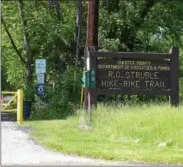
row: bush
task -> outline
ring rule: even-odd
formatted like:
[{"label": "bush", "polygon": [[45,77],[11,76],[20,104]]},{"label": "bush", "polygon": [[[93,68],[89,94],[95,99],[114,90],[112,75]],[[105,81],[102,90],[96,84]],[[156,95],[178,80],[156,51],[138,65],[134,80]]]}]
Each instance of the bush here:
[{"label": "bush", "polygon": [[54,91],[51,87],[46,90],[46,95],[43,97],[36,97],[33,106],[32,119],[60,119],[65,118],[70,115],[74,114],[75,111],[79,105],[80,95],[80,91],[81,87],[80,78],[81,78],[80,73],[76,76],[77,80],[75,82],[74,77],[74,70],[72,69],[67,69],[62,75],[58,77],[58,83],[57,81]]},{"label": "bush", "polygon": [[114,95],[110,96],[106,95],[101,95],[100,97],[99,95],[98,101],[101,102],[105,103],[109,105],[130,105],[134,106],[139,105],[155,103],[160,104],[162,103],[163,104],[167,102],[168,102],[168,97],[166,96],[154,96],[138,95]]}]

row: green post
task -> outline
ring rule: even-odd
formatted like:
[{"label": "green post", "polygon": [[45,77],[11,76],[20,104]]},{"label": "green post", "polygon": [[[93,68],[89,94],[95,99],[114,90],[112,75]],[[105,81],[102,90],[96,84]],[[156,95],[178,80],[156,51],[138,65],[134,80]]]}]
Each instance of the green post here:
[{"label": "green post", "polygon": [[91,75],[91,81],[90,86],[91,88],[95,88],[96,86],[96,82],[95,78],[97,78],[95,76],[96,74],[94,69],[91,69],[90,73]]},{"label": "green post", "polygon": [[83,71],[82,85],[83,88],[87,88],[90,87],[89,79],[90,75],[90,72],[89,71],[85,71],[84,73]]}]

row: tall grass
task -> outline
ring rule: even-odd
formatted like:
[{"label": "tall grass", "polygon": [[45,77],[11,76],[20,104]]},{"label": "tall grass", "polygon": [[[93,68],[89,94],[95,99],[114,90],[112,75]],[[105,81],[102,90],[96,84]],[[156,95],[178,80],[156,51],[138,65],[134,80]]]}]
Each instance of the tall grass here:
[{"label": "tall grass", "polygon": [[102,133],[106,135],[113,140],[119,141],[123,142],[123,138],[129,139],[127,144],[132,142],[129,141],[138,139],[139,143],[143,145],[147,145],[152,144],[150,145],[156,147],[158,142],[167,142],[172,143],[170,147],[179,148],[183,148],[183,108],[175,109],[177,108],[172,108],[168,105],[160,106],[148,105],[150,106],[138,106],[134,107],[126,106],[115,108],[111,107],[107,107],[101,104],[96,111],[92,113],[92,119],[94,128],[98,131],[103,129]]},{"label": "tall grass", "polygon": [[71,153],[93,157],[108,159],[125,160],[139,162],[162,163],[166,163],[183,164],[183,106],[176,108],[172,108],[168,105],[153,105],[131,106],[127,105],[123,106],[108,106],[100,104],[96,111],[91,111],[91,115],[82,110],[80,110],[76,116],[70,117],[66,120],[29,122],[31,126],[35,127],[36,129],[32,134],[36,139],[46,146],[52,149],[68,153]]}]

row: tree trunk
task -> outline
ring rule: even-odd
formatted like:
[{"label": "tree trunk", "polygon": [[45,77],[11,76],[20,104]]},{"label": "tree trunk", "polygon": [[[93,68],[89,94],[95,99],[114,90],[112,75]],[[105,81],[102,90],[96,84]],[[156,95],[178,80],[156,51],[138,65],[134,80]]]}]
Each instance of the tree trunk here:
[{"label": "tree trunk", "polygon": [[48,2],[50,9],[53,8],[54,9],[55,7],[57,15],[57,16],[60,21],[61,21],[62,17],[62,13],[61,8],[59,4],[59,1],[57,0],[48,0]]},{"label": "tree trunk", "polygon": [[22,31],[24,40],[24,44],[27,58],[26,67],[26,84],[29,90],[30,88],[30,91],[33,87],[33,80],[32,73],[33,73],[31,65],[33,62],[33,57],[31,53],[30,47],[30,43],[29,36],[26,30],[26,24],[27,26],[26,20],[24,16],[23,7],[23,2],[22,0],[18,0],[18,2],[19,16],[21,21],[22,27]]},{"label": "tree trunk", "polygon": [[78,63],[80,64],[81,57],[79,57],[80,39],[81,41],[81,30],[82,26],[81,28],[82,24],[82,13],[83,7],[82,0],[77,0],[77,10],[76,25],[76,58],[75,65],[77,70],[78,64]]}]

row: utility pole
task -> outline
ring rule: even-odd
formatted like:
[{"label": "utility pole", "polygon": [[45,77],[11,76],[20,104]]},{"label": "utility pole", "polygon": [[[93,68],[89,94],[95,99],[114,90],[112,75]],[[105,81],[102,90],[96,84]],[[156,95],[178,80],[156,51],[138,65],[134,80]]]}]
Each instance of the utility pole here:
[{"label": "utility pole", "polygon": [[97,50],[98,44],[98,28],[99,12],[99,0],[91,0],[89,1],[88,2],[88,13],[87,28],[87,32],[86,47],[90,47],[92,46],[96,47]]},{"label": "utility pole", "polygon": [[[87,25],[87,29],[86,46],[86,53],[85,59],[86,61],[88,54],[87,56],[87,51],[89,50],[93,50],[97,51],[98,49],[98,29],[99,11],[99,0],[89,0],[88,3],[88,10]],[[90,99],[89,89],[87,88],[85,88],[84,93],[84,108],[88,110],[91,105],[92,107],[92,103],[93,103]]]}]

